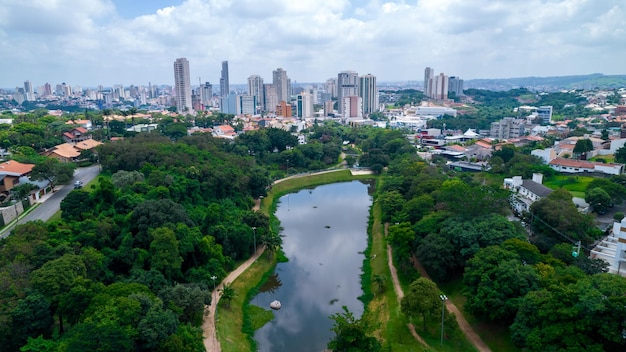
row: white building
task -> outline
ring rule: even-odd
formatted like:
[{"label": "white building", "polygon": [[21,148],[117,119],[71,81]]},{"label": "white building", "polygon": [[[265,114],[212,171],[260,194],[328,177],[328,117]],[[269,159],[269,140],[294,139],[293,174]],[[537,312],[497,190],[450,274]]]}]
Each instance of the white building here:
[{"label": "white building", "polygon": [[353,71],[343,71],[338,74],[337,83],[337,96],[339,104],[338,111],[343,117],[343,105],[344,97],[353,96],[358,96],[358,76],[357,72]]},{"label": "white building", "polygon": [[591,252],[591,258],[597,258],[606,261],[609,265],[609,272],[612,273],[624,276],[626,275],[626,217],[620,222],[614,222],[613,226],[612,233],[599,243]]},{"label": "white building", "polygon": [[503,185],[505,189],[511,190],[513,193],[510,199],[511,206],[514,211],[519,214],[525,211],[528,211],[531,205],[540,199],[549,195],[553,191],[542,184],[543,175],[538,173],[534,173],[532,180],[523,180],[521,176],[515,176],[512,178],[505,178]]},{"label": "white building", "polygon": [[379,110],[378,103],[378,90],[376,86],[376,77],[370,74],[359,77],[358,92],[358,96],[362,98],[362,102],[363,107],[362,111],[364,115],[368,115]]}]

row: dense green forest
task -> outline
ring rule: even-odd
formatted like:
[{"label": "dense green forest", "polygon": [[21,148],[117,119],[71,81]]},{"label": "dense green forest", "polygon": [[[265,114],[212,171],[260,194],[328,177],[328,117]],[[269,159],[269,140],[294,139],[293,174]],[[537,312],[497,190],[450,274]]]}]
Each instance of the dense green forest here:
[{"label": "dense green forest", "polygon": [[25,345],[27,351],[77,350],[124,351],[129,350],[204,351],[200,327],[205,304],[210,304],[210,277],[224,278],[235,262],[248,257],[254,248],[252,227],[256,227],[258,242],[276,245],[278,236],[269,232],[267,216],[251,211],[253,197],[262,194],[270,181],[265,172],[255,166],[254,159],[237,155],[228,151],[231,147],[222,140],[203,135],[186,137],[175,143],[157,134],[147,134],[103,146],[98,150],[104,173],[94,190],[73,190],[62,203],[62,221],[50,223],[32,222],[17,226],[11,235],[0,243],[0,275],[2,279],[0,294],[0,343],[6,351],[14,351]]}]

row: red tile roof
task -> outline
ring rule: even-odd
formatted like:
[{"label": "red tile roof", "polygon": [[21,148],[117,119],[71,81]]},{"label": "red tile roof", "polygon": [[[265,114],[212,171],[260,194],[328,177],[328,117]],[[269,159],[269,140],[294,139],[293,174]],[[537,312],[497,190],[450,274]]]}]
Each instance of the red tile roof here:
[{"label": "red tile roof", "polygon": [[26,164],[11,160],[12,161],[7,161],[3,163],[0,163],[0,174],[10,174],[23,175],[31,172],[35,164]]}]

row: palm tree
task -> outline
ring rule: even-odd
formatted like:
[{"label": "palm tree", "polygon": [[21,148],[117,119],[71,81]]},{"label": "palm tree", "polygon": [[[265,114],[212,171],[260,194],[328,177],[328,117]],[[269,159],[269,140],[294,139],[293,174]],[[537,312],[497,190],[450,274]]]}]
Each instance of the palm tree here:
[{"label": "palm tree", "polygon": [[230,304],[232,300],[235,296],[236,294],[233,288],[232,289],[232,284],[226,283],[225,283],[220,291],[221,298],[225,300],[227,309],[228,308],[230,308]]},{"label": "palm tree", "polygon": [[266,250],[270,253],[270,257],[271,256],[281,247],[282,241],[281,237],[277,234],[276,234],[271,231],[268,232],[262,236],[260,241],[261,243],[262,244],[266,246]]}]

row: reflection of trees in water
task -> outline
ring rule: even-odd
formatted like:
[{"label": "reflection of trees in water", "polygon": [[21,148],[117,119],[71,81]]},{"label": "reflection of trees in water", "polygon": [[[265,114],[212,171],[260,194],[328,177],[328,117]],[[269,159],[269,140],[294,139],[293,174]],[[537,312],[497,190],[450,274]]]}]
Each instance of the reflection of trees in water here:
[{"label": "reflection of trees in water", "polygon": [[266,292],[273,293],[280,287],[282,286],[282,282],[280,280],[278,276],[278,273],[275,273],[270,276],[269,276],[267,280],[260,288],[260,292],[262,293]]}]

